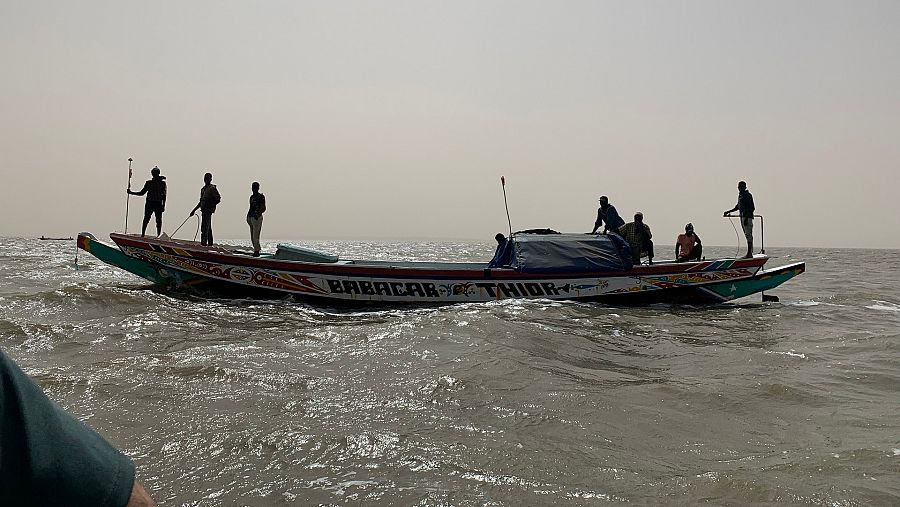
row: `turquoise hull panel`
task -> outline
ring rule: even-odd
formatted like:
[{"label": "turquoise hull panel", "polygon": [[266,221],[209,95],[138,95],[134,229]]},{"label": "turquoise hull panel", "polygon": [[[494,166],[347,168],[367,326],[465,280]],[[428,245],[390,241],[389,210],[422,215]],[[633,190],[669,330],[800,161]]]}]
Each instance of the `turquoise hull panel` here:
[{"label": "turquoise hull panel", "polygon": [[194,285],[204,280],[189,273],[173,270],[125,255],[119,248],[108,245],[98,240],[92,235],[88,233],[79,233],[77,240],[77,247],[91,254],[98,259],[106,263],[124,270],[160,286],[179,287],[186,285]]},{"label": "turquoise hull panel", "polygon": [[766,271],[761,271],[751,278],[737,281],[725,282],[709,285],[703,288],[718,295],[724,302],[773,289],[805,271],[805,263],[797,263]]}]

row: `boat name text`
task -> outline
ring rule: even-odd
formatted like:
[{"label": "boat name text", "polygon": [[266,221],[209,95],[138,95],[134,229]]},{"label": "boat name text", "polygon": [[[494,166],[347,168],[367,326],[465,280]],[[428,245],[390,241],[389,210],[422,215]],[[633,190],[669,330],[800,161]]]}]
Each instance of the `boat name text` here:
[{"label": "boat name text", "polygon": [[486,292],[489,297],[499,298],[510,297],[533,297],[558,296],[563,292],[568,293],[571,286],[567,284],[558,288],[554,282],[530,282],[498,283],[476,282],[438,284],[427,282],[413,282],[346,280],[326,279],[331,294],[408,297],[437,298],[451,296],[472,296],[480,290]]}]

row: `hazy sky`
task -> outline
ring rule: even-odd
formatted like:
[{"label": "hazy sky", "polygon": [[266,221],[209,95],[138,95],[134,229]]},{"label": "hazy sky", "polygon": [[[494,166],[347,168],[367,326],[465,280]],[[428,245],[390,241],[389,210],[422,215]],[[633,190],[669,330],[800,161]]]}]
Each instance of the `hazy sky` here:
[{"label": "hazy sky", "polygon": [[[223,198],[213,223],[217,238],[244,238],[249,234],[245,219],[251,181],[259,180],[268,202],[263,238],[472,238],[486,241],[507,228],[499,179],[505,174],[513,229],[548,227],[563,231],[590,231],[599,195],[607,194],[624,218],[642,210],[658,244],[671,243],[689,220],[707,244],[733,245],[736,237],[722,211],[736,204],[736,181],[745,179],[766,222],[766,245],[900,248],[900,201],[895,187],[900,159],[900,1],[864,1],[620,1],[382,1],[191,1],[165,2],[0,0],[0,157],[5,191],[0,236],[70,235],[85,229],[101,236],[124,227],[128,156],[135,159],[134,187],[140,188],[154,164],[168,177],[169,191],[164,230],[172,232],[196,203],[204,172],[211,171]],[[144,198],[132,198],[129,230],[139,230]]]}]

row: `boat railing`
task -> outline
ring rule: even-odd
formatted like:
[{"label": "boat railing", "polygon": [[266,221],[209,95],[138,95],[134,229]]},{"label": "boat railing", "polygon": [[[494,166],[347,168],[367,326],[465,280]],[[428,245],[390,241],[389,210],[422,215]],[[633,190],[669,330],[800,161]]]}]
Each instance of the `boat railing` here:
[{"label": "boat railing", "polygon": [[760,231],[761,249],[761,253],[765,255],[764,238],[764,220],[763,216],[759,214],[755,214],[754,217],[756,217],[760,218]]},{"label": "boat railing", "polygon": [[[764,239],[764,219],[763,215],[759,214],[754,214],[753,217],[756,218],[760,218],[760,234],[761,248],[760,253],[765,254]],[[732,218],[736,215],[728,214],[724,216]]]}]

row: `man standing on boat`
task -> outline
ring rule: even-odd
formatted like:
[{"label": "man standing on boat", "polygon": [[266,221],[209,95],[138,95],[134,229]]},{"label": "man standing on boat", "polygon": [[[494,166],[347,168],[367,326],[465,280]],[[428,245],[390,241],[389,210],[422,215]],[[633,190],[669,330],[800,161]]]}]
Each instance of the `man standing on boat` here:
[{"label": "man standing on boat", "polygon": [[603,234],[606,234],[608,230],[618,231],[625,223],[623,219],[619,216],[615,207],[609,204],[608,197],[604,195],[599,198],[600,205],[598,209],[597,219],[596,220],[591,234],[594,234],[602,223],[604,225]]},{"label": "man standing on boat", "polygon": [[216,206],[221,200],[220,195],[215,185],[212,184],[212,174],[208,172],[204,176],[204,185],[201,189],[199,202],[191,212],[190,216],[194,215],[198,208],[201,210],[201,245],[210,246],[213,244],[213,233],[211,223],[212,214],[215,212]]},{"label": "man standing on boat", "polygon": [[247,216],[247,222],[250,228],[251,241],[254,248],[254,256],[258,257],[260,253],[261,249],[259,240],[260,236],[263,218],[263,214],[266,210],[266,205],[265,196],[259,192],[260,184],[254,181],[251,186],[252,194],[249,199],[249,208]]},{"label": "man standing on boat", "polygon": [[689,223],[685,227],[685,233],[678,235],[675,246],[675,257],[678,262],[684,262],[692,260],[700,261],[702,254],[702,246],[700,238],[694,232],[693,224]]},{"label": "man standing on boat", "polygon": [[142,189],[138,192],[134,192],[128,187],[127,194],[139,196],[146,194],[145,208],[141,236],[144,237],[151,215],[155,213],[157,233],[157,236],[161,235],[162,225],[162,213],[164,212],[167,193],[167,185],[165,181],[166,176],[160,176],[160,168],[154,167],[151,171],[152,178],[146,181]]},{"label": "man standing on boat", "polygon": [[748,244],[747,252],[744,258],[751,258],[753,255],[753,221],[755,209],[752,194],[748,191],[746,182],[740,181],[737,187],[739,191],[738,200],[736,206],[730,210],[724,212],[723,216],[728,217],[733,211],[739,211],[740,222]]},{"label": "man standing on boat", "polygon": [[652,265],[652,260],[654,256],[653,248],[653,244],[651,240],[652,236],[649,226],[643,223],[643,213],[637,212],[634,216],[634,221],[622,226],[618,231],[629,244],[632,251],[632,260],[635,265],[639,265],[641,257],[648,256],[648,263]]}]

